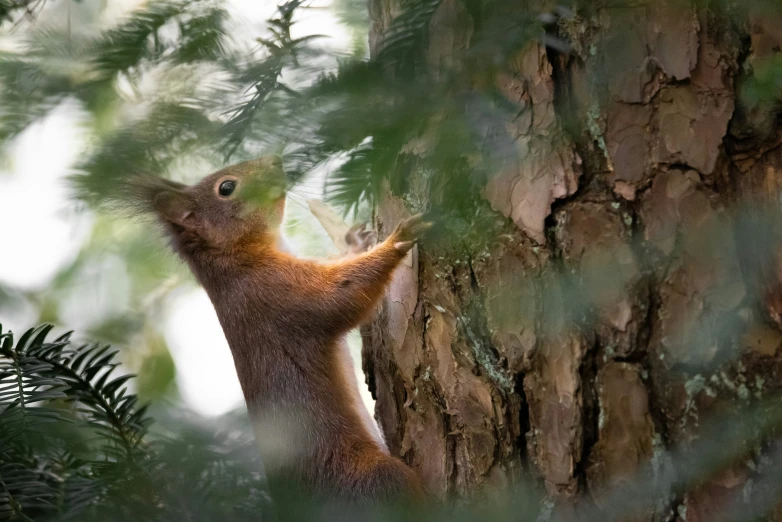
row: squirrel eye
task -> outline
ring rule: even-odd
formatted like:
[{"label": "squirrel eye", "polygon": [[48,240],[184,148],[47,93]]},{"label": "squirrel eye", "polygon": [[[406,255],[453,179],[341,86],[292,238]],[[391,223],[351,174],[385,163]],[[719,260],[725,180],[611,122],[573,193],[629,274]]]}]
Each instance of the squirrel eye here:
[{"label": "squirrel eye", "polygon": [[232,180],[228,180],[221,183],[218,191],[221,197],[227,197],[231,195],[234,191],[236,187],[236,182]]}]

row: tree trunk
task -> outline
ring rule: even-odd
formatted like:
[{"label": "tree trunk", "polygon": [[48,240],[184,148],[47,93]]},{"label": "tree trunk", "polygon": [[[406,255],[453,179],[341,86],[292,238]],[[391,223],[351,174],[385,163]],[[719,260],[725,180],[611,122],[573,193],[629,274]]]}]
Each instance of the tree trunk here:
[{"label": "tree trunk", "polygon": [[[666,488],[666,473],[680,462],[665,450],[695,451],[713,432],[704,428],[709,420],[765,406],[782,389],[782,268],[775,217],[782,183],[782,133],[777,125],[776,102],[740,95],[763,86],[759,70],[781,57],[782,31],[764,5],[696,4],[673,1],[607,3],[577,9],[550,30],[571,47],[566,51],[527,41],[492,79],[493,86],[519,112],[503,124],[515,140],[516,158],[501,165],[477,195],[496,215],[497,226],[483,251],[441,256],[422,245],[397,275],[376,319],[364,331],[364,367],[376,402],[376,415],[392,451],[418,470],[430,489],[442,497],[502,490],[521,482],[542,485],[556,512],[565,513],[585,506],[610,512],[618,490],[631,478]],[[711,521],[733,509],[756,508],[770,491],[763,471],[774,454],[773,437],[741,433],[729,445],[743,450],[682,491],[670,486],[637,519]],[[422,64],[426,75],[458,68],[478,29],[486,25],[480,1],[442,0],[431,18]],[[407,212],[402,196],[434,197],[414,168],[406,194],[389,192],[376,211],[377,226],[385,234]],[[392,19],[402,11],[402,0],[371,0],[371,49],[376,56]],[[508,1],[508,16],[536,15],[552,5]],[[770,504],[771,519],[782,520],[782,509]]]}]

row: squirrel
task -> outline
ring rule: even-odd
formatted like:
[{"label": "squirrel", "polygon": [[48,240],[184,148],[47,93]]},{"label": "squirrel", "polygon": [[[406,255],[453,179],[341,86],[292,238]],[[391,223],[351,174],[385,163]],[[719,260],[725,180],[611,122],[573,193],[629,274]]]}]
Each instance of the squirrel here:
[{"label": "squirrel", "polygon": [[422,500],[427,496],[418,475],[402,461],[390,455],[384,441],[360,397],[344,335],[368,318],[384,293],[394,271],[429,225],[419,214],[401,221],[388,238],[368,251],[359,253],[374,233],[355,226],[346,237],[354,255],[329,264],[297,258],[281,249],[281,226],[285,204],[286,180],[280,156],[268,156],[227,167],[190,186],[156,177],[137,177],[129,184],[136,202],[161,221],[174,250],[186,263],[210,297],[231,350],[267,476],[281,476],[314,495],[341,501],[382,502],[406,498]]}]

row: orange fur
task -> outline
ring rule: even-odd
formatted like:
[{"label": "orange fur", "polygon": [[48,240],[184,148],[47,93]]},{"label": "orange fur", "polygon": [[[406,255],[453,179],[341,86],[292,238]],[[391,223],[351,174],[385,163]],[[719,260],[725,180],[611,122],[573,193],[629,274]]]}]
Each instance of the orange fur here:
[{"label": "orange fur", "polygon": [[344,500],[391,500],[404,495],[421,496],[423,489],[415,473],[399,460],[388,455],[381,441],[366,426],[346,373],[340,344],[346,332],[364,322],[382,296],[394,270],[412,246],[416,231],[422,231],[421,219],[408,220],[373,250],[329,265],[298,259],[277,249],[280,201],[273,202],[266,211],[246,205],[240,197],[221,198],[216,189],[226,179],[236,180],[239,187],[250,180],[278,179],[281,172],[279,160],[267,158],[230,167],[210,176],[193,187],[160,184],[159,191],[152,190],[147,180],[144,189],[171,236],[174,248],[186,261],[211,298],[230,347],[267,472],[291,479],[314,494]]}]

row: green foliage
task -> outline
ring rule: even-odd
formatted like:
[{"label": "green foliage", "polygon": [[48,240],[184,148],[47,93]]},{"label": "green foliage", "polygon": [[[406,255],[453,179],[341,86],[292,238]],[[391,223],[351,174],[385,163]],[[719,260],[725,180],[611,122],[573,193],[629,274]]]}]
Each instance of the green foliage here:
[{"label": "green foliage", "polygon": [[147,340],[148,351],[138,371],[138,376],[136,380],[138,396],[154,400],[160,400],[166,398],[171,392],[175,381],[176,365],[162,338],[158,335],[147,335]]},{"label": "green foliage", "polygon": [[[277,495],[273,507],[266,493],[267,488],[247,424],[229,416],[214,423],[219,429],[207,428],[181,412],[171,416],[159,411],[159,428],[151,431],[152,419],[125,386],[131,375],[115,376],[115,353],[106,346],[91,344],[73,347],[68,333],[52,341],[45,340],[53,327],[47,325],[28,331],[16,341],[10,332],[0,335],[0,519],[32,521],[63,520],[97,521],[258,520],[274,513],[277,520],[427,520],[455,522],[480,519],[530,521],[550,517],[544,495],[536,484],[520,483],[519,488],[488,503],[477,502],[464,505],[372,507],[371,511],[327,508],[301,496],[288,484],[275,482]],[[779,466],[780,450],[774,446],[782,415],[776,398],[726,417],[712,419],[699,439],[669,453],[660,451],[637,475],[602,493],[599,510],[588,498],[578,502],[579,519],[586,521],[623,520],[649,512],[660,498],[692,487],[708,476],[718,473],[745,452],[748,447],[735,441],[767,448],[765,464],[758,468],[755,487],[727,499],[730,520],[745,520],[762,515],[774,506],[780,495]],[[736,511],[745,495],[751,495],[752,514]]]},{"label": "green foliage", "polygon": [[185,7],[184,3],[155,2],[151,4],[145,9],[134,13],[119,26],[108,31],[93,43],[92,48],[94,69],[104,77],[110,77],[116,74],[124,72],[140,66],[145,62],[154,61],[160,58],[165,49],[158,37],[160,29],[173,18],[182,13]]},{"label": "green foliage", "polygon": [[242,83],[250,84],[247,90],[253,92],[229,111],[230,117],[223,129],[226,159],[233,155],[248,135],[256,114],[261,111],[266,101],[275,94],[288,95],[295,94],[295,91],[280,81],[283,70],[287,67],[299,65],[298,56],[301,47],[317,35],[296,39],[291,38],[291,29],[296,8],[302,5],[302,0],[292,0],[279,5],[279,17],[269,20],[269,29],[272,38],[258,38],[257,40],[266,50],[269,55],[263,60],[248,64],[246,68],[237,70],[237,80]]},{"label": "green foliage", "polygon": [[177,433],[149,433],[151,419],[134,394],[128,392],[126,384],[132,375],[114,376],[116,352],[105,346],[91,344],[73,347],[68,333],[51,342],[45,340],[53,327],[46,325],[26,332],[15,342],[11,332],[0,335],[0,518],[19,520],[178,520],[184,517],[194,520],[213,520],[220,515],[243,517],[257,515],[266,502],[260,478],[241,463],[258,464],[256,456],[236,454],[248,446],[228,442],[229,433],[212,433],[181,423]]},{"label": "green foliage", "polygon": [[[226,30],[227,14],[218,2],[152,2],[117,26],[95,37],[80,36],[53,29],[34,30],[18,53],[8,53],[0,64],[0,80],[7,94],[2,128],[6,138],[14,136],[67,97],[76,97],[95,118],[98,139],[81,165],[75,181],[78,195],[94,204],[110,197],[118,179],[141,172],[161,174],[182,154],[196,155],[218,164],[228,158],[257,156],[259,149],[285,149],[287,170],[292,182],[334,159],[348,160],[330,174],[329,194],[334,202],[351,209],[364,199],[376,197],[383,176],[407,177],[404,169],[395,169],[397,156],[414,140],[442,136],[439,142],[453,145],[433,150],[430,167],[459,164],[459,159],[486,146],[481,120],[491,113],[493,92],[469,101],[464,95],[476,85],[477,75],[491,74],[485,63],[500,64],[526,41],[539,33],[536,20],[514,20],[514,42],[506,42],[508,31],[495,31],[494,24],[508,17],[490,1],[484,8],[490,30],[477,31],[473,55],[466,57],[471,65],[463,70],[443,70],[437,77],[419,74],[428,26],[441,0],[406,1],[403,12],[393,20],[375,58],[368,61],[357,55],[343,58],[335,72],[331,53],[317,46],[318,34],[294,38],[291,31],[297,11],[305,8],[300,0],[281,3],[277,16],[268,21],[268,36],[259,37],[260,51],[230,50]],[[131,99],[143,116],[128,119],[112,117],[128,98],[118,87],[128,81],[134,90]],[[339,6],[340,17],[355,22],[364,6],[344,1]],[[136,87],[147,77],[157,78],[161,87],[146,96]]]},{"label": "green foliage", "polygon": [[31,16],[45,3],[45,0],[0,0],[0,23],[16,20],[20,12],[24,15]]},{"label": "green foliage", "polygon": [[419,59],[432,17],[442,0],[422,0],[407,3],[406,8],[396,17],[392,21],[386,33],[377,59],[381,62],[393,63],[398,69],[403,70],[413,64]]},{"label": "green foliage", "polygon": [[[471,3],[469,9],[480,11],[481,25],[476,27],[470,51],[460,58],[464,67],[444,66],[434,73],[424,64],[429,27],[441,0],[405,1],[370,60],[359,53],[340,55],[321,47],[318,35],[293,36],[298,13],[308,6],[300,0],[283,1],[254,49],[237,47],[228,34],[227,15],[221,3],[162,1],[149,3],[115,27],[97,35],[74,35],[53,29],[39,29],[0,65],[0,83],[8,93],[1,128],[7,138],[15,135],[65,99],[77,99],[90,116],[95,138],[72,178],[77,197],[95,206],[118,197],[116,187],[121,179],[141,173],[162,175],[182,164],[199,165],[200,174],[230,161],[256,157],[264,151],[282,152],[291,187],[314,171],[327,168],[325,196],[331,203],[354,215],[361,206],[372,208],[388,180],[391,190],[400,195],[414,194],[408,202],[415,210],[428,210],[441,225],[441,234],[463,242],[465,230],[484,214],[485,201],[475,197],[492,166],[516,151],[504,124],[517,110],[495,93],[491,79],[526,42],[541,35],[541,24],[532,12],[526,20],[508,16],[502,2]],[[336,5],[339,18],[354,26],[368,22],[365,3],[343,0]],[[425,171],[427,187],[409,187],[409,179]],[[444,189],[435,199],[422,196]]]},{"label": "green foliage", "polygon": [[768,110],[782,99],[782,60],[777,53],[768,59],[760,61],[752,70],[752,74],[747,77],[741,87],[740,93],[743,101],[752,109],[757,110],[763,109]]}]

